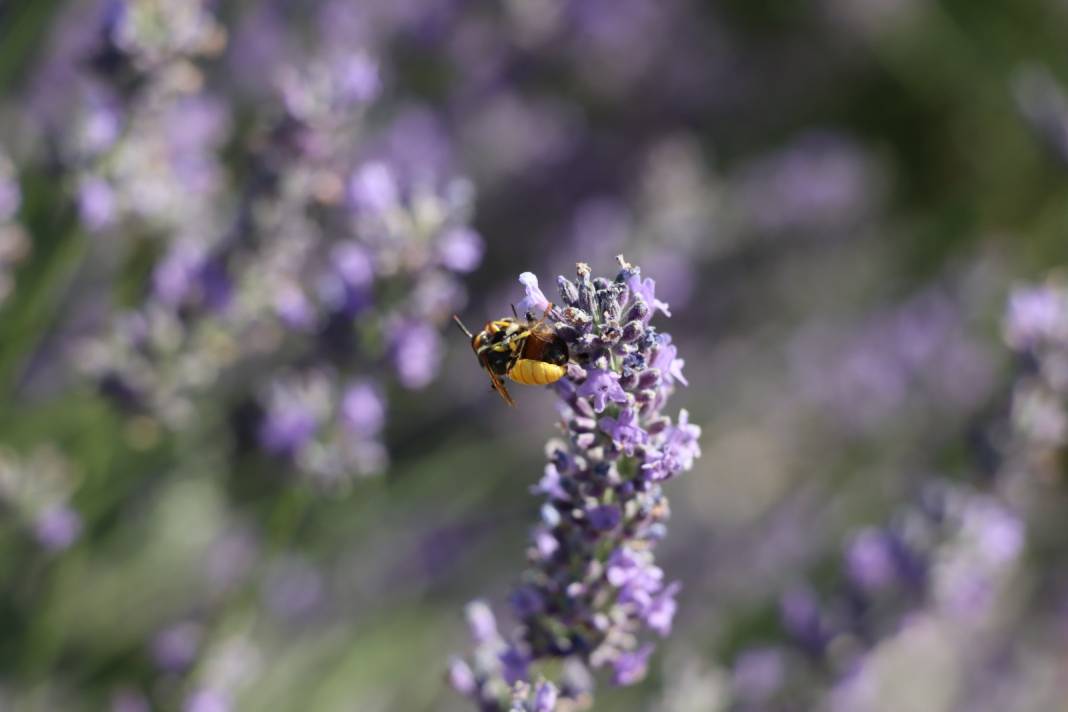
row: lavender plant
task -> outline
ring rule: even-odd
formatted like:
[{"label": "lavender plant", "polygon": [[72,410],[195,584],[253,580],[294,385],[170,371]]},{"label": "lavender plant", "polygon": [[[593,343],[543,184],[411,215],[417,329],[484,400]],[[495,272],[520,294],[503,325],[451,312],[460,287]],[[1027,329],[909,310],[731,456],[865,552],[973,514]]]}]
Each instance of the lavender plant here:
[{"label": "lavender plant", "polygon": [[514,635],[501,635],[490,607],[478,601],[467,608],[476,649],[470,661],[454,660],[449,676],[454,687],[485,710],[528,709],[513,700],[523,699],[536,664],[551,660],[567,661],[554,695],[542,684],[535,699],[558,698],[559,708],[544,702],[532,709],[560,709],[585,703],[590,693],[587,668],[610,668],[615,685],[631,685],[643,678],[653,648],[645,633],[670,634],[680,584],[666,581],[653,556],[657,542],[665,536],[669,510],[662,483],[690,469],[699,454],[700,427],[690,423],[686,409],[674,419],[664,412],[677,384],[686,384],[676,346],[650,322],[658,312],[670,317],[668,305],[655,297],[655,283],[619,257],[620,269],[614,279],[593,278],[589,266],[579,263],[576,282],[559,277],[561,305],[551,305],[531,272],[520,277],[526,293],[518,308],[537,314],[544,312],[567,343],[572,357],[565,377],[555,385],[565,437],[547,444],[548,465],[534,491],[545,499],[528,554],[528,565],[510,603],[519,625]]},{"label": "lavender plant", "polygon": [[[136,208],[162,244],[143,302],[117,315],[111,327],[79,351],[79,367],[123,403],[180,431],[192,426],[209,393],[217,399],[221,388],[229,407],[256,414],[255,440],[262,451],[292,464],[319,484],[335,487],[355,476],[381,472],[388,460],[380,440],[390,380],[409,390],[424,387],[434,377],[440,357],[438,326],[466,298],[458,277],[479,265],[483,241],[468,225],[474,195],[467,181],[424,170],[409,170],[376,149],[365,115],[382,90],[377,61],[360,41],[335,38],[278,69],[271,101],[261,109],[262,121],[240,140],[248,187],[240,196],[228,195],[218,165],[219,141],[228,134],[226,114],[213,108],[190,59],[196,52],[217,51],[223,36],[200,3],[178,4],[166,11],[152,3],[126,7],[108,36],[108,51],[121,51],[141,81],[124,123],[95,165],[102,169],[80,183],[105,198],[88,214],[91,229],[119,229],[120,214],[98,208],[103,205]],[[176,159],[175,171],[160,171],[152,155]],[[152,186],[171,177],[194,181],[192,186]],[[179,137],[183,145],[149,146]],[[147,163],[130,163],[121,157],[150,157]],[[124,165],[129,169],[121,181],[111,174]],[[197,205],[171,205],[176,195]],[[176,87],[167,78],[175,74],[186,79]],[[183,22],[164,21],[173,10]]]},{"label": "lavender plant", "polygon": [[1023,553],[1025,534],[1023,520],[996,497],[961,485],[930,482],[917,500],[898,510],[885,526],[867,526],[852,533],[835,570],[839,575],[832,585],[819,592],[807,585],[791,587],[780,599],[779,614],[783,639],[774,642],[767,640],[748,646],[735,655],[729,687],[735,710],[785,710],[811,708],[826,694],[843,709],[868,709],[857,697],[871,691],[864,686],[876,685],[873,661],[883,654],[884,647],[904,635],[919,621],[937,620],[962,634],[984,628],[999,614]]}]

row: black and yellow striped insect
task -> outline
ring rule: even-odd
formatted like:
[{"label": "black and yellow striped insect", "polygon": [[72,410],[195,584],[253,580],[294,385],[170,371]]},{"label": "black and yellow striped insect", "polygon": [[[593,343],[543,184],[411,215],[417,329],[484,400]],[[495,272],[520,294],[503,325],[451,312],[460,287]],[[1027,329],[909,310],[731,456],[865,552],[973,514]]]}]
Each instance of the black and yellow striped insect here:
[{"label": "black and yellow striped insect", "polygon": [[488,322],[478,334],[472,334],[454,314],[454,320],[460,328],[471,340],[471,345],[482,367],[486,369],[490,377],[493,389],[510,405],[516,405],[503,383],[502,376],[524,385],[546,385],[558,381],[565,375],[569,352],[566,342],[556,332],[544,317],[535,321],[530,314],[524,322],[517,318],[506,317]]}]

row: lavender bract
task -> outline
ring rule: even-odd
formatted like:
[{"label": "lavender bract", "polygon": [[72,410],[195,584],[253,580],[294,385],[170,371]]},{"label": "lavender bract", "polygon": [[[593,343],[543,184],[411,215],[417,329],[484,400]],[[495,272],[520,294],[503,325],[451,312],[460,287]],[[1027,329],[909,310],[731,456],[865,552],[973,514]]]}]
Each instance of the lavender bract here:
[{"label": "lavender bract", "polygon": [[[654,556],[655,544],[664,537],[670,510],[660,484],[690,468],[699,454],[699,430],[683,409],[675,420],[663,413],[677,382],[684,382],[676,347],[650,323],[657,311],[668,314],[668,306],[655,298],[655,283],[620,258],[620,270],[614,279],[592,278],[589,266],[579,263],[575,282],[559,277],[561,304],[552,308],[549,317],[569,346],[572,358],[566,377],[554,385],[567,438],[547,444],[548,465],[534,492],[545,496],[541,520],[533,530],[527,568],[512,598],[512,610],[520,626],[514,636],[502,637],[488,605],[472,603],[468,615],[477,648],[471,662],[454,661],[450,675],[453,686],[486,710],[529,709],[506,706],[531,678],[531,667],[546,660],[561,659],[571,664],[571,674],[557,684],[558,710],[587,701],[590,684],[583,668],[610,668],[615,685],[630,685],[643,679],[653,646],[641,636],[647,630],[664,637],[670,633],[679,583],[668,583]],[[520,280],[526,292],[523,308],[534,308],[548,303],[533,274],[525,273]]]}]

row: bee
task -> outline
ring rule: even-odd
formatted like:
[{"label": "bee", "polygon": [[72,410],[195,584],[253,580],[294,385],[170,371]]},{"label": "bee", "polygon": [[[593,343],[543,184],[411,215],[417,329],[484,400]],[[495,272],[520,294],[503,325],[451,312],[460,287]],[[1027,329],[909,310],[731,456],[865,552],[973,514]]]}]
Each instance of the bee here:
[{"label": "bee", "polygon": [[506,377],[515,382],[527,385],[547,385],[559,380],[566,374],[566,365],[569,359],[569,351],[566,343],[546,320],[551,305],[541,319],[536,320],[528,313],[525,321],[521,321],[513,308],[515,318],[507,317],[487,322],[481,332],[474,334],[454,315],[454,320],[467,337],[471,338],[471,345],[482,367],[488,372],[493,389],[511,406],[515,404],[501,378]]}]

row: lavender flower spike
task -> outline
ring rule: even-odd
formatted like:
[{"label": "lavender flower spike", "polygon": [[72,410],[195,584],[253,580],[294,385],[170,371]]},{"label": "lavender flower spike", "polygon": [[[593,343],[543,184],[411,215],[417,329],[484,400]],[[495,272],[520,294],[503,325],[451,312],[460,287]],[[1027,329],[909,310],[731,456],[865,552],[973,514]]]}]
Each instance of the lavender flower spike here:
[{"label": "lavender flower spike", "polygon": [[[669,635],[680,584],[668,581],[654,560],[655,543],[664,536],[669,509],[661,483],[691,468],[699,452],[700,429],[683,410],[674,420],[663,412],[676,384],[685,383],[671,338],[649,323],[658,311],[667,315],[666,305],[654,300],[655,283],[619,257],[620,270],[614,279],[592,278],[589,266],[579,263],[576,283],[559,277],[561,304],[551,308],[547,317],[567,342],[572,358],[566,377],[553,386],[560,400],[566,438],[549,442],[546,474],[533,490],[544,497],[540,523],[533,529],[527,569],[512,600],[512,614],[519,624],[513,635],[501,634],[484,603],[475,604],[481,615],[469,618],[476,647],[470,662],[454,661],[450,676],[454,687],[484,711],[579,709],[588,699],[589,669],[607,668],[616,685],[629,685],[642,680],[653,647],[649,634]],[[544,672],[538,663],[559,660],[567,672],[552,684],[534,676]],[[526,291],[524,306],[544,299],[534,275],[526,272],[520,280]]]}]

